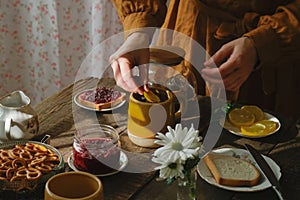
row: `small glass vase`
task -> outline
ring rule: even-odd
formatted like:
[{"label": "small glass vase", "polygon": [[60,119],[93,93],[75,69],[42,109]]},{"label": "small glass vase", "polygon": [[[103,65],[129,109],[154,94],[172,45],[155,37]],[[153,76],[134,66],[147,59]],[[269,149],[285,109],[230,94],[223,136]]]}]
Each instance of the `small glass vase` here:
[{"label": "small glass vase", "polygon": [[197,174],[196,167],[194,167],[190,172],[185,174],[184,178],[178,178],[177,181],[177,200],[196,200],[196,192],[197,178]]}]

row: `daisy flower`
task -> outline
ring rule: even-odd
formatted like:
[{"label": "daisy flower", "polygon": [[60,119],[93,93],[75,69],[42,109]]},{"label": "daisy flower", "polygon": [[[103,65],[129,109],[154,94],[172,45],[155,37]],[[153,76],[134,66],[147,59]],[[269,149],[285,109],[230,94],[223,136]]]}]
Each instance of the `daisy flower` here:
[{"label": "daisy flower", "polygon": [[198,130],[195,130],[192,123],[190,130],[187,127],[183,128],[181,124],[177,124],[174,131],[169,125],[167,134],[157,133],[156,139],[155,143],[162,146],[156,150],[153,155],[155,157],[160,157],[166,160],[167,159],[173,162],[175,162],[180,159],[182,163],[189,158],[194,158],[200,154],[201,148],[201,141],[202,137],[198,136]]},{"label": "daisy flower", "polygon": [[153,160],[153,162],[161,164],[161,165],[155,168],[156,170],[160,170],[160,172],[159,176],[164,179],[168,179],[179,178],[177,177],[183,178],[184,176],[183,171],[184,167],[183,166],[181,162],[180,164],[180,160],[178,160],[175,162],[168,160],[165,159],[160,157],[155,157],[151,160]]}]

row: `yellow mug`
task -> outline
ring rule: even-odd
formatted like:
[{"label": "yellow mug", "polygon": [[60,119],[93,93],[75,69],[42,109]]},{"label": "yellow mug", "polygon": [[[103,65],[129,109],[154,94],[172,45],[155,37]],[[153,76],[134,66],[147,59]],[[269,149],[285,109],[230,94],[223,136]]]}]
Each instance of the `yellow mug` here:
[{"label": "yellow mug", "polygon": [[129,98],[128,117],[128,125],[127,130],[129,138],[133,143],[139,146],[146,147],[154,147],[158,146],[154,143],[156,133],[158,132],[165,133],[167,130],[167,126],[174,127],[175,123],[181,116],[180,111],[181,110],[175,111],[175,103],[176,98],[173,92],[168,89],[168,88],[158,84],[151,84],[149,89],[153,91],[159,96],[161,101],[158,103],[153,103],[145,101],[143,96],[136,93],[131,93]]},{"label": "yellow mug", "polygon": [[65,172],[55,175],[49,179],[46,183],[44,193],[44,200],[104,200],[103,193],[103,187],[101,182],[99,178],[89,173],[76,171],[77,172]]}]

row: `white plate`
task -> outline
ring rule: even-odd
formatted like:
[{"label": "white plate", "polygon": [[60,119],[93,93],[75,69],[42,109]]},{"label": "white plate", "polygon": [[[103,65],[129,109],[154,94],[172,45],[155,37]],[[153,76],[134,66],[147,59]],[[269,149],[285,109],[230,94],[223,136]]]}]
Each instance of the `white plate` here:
[{"label": "white plate", "polygon": [[[96,176],[101,177],[109,176],[117,173],[121,171],[126,167],[128,163],[128,159],[127,155],[123,152],[121,150],[120,157],[120,166],[118,170],[117,168],[117,170],[110,173],[102,174],[95,174]],[[70,154],[67,161],[68,161],[68,164],[72,170],[77,171],[81,171],[74,166],[74,162],[73,153],[70,153]]]},{"label": "white plate", "polygon": [[[208,182],[209,183],[218,187],[221,188],[228,190],[242,192],[249,192],[260,191],[268,188],[272,186],[263,174],[258,184],[254,186],[250,187],[234,187],[222,185],[218,184],[215,180],[209,169],[203,159],[202,158],[197,166],[197,170],[201,178]],[[222,149],[218,149],[212,150],[212,152],[224,155],[229,155],[242,158],[247,160],[256,166],[259,171],[260,171],[260,169],[257,164],[248,151],[244,149],[232,148],[220,148]],[[270,166],[278,180],[280,179],[281,175],[280,168],[272,159],[268,157],[263,155],[263,156],[266,161]]]},{"label": "white plate", "polygon": [[[74,96],[74,101],[76,104],[77,105],[80,107],[88,110],[102,112],[111,111],[120,107],[126,102],[126,99],[125,99],[118,104],[110,108],[106,108],[104,109],[98,110],[94,108],[86,106],[82,104],[78,101],[78,96],[84,92],[86,91],[90,91],[91,90],[86,90],[84,91],[83,91],[79,93]],[[121,92],[123,96],[126,93]]]},{"label": "white plate", "polygon": [[[258,138],[265,137],[271,135],[275,133],[280,129],[281,125],[280,121],[274,116],[268,113],[264,112],[264,119],[266,120],[270,120],[278,123],[278,125],[277,129],[267,134],[261,135],[246,135],[241,132],[240,128],[237,127],[232,124],[226,119],[224,123],[224,128],[228,130],[230,132],[236,135],[249,138]],[[221,120],[220,124],[223,124]]]}]

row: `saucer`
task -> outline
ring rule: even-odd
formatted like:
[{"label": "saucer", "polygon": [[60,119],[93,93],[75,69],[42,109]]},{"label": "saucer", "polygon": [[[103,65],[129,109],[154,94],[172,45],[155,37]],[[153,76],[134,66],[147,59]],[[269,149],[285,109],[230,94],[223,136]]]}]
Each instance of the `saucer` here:
[{"label": "saucer", "polygon": [[[120,157],[120,167],[116,170],[112,172],[103,174],[93,174],[98,177],[103,177],[113,175],[121,171],[126,167],[128,163],[128,159],[127,155],[123,152],[121,150]],[[77,171],[82,171],[78,169],[74,166],[74,161],[73,152],[71,152],[70,155],[69,155],[67,160],[68,164],[72,170]]]}]

